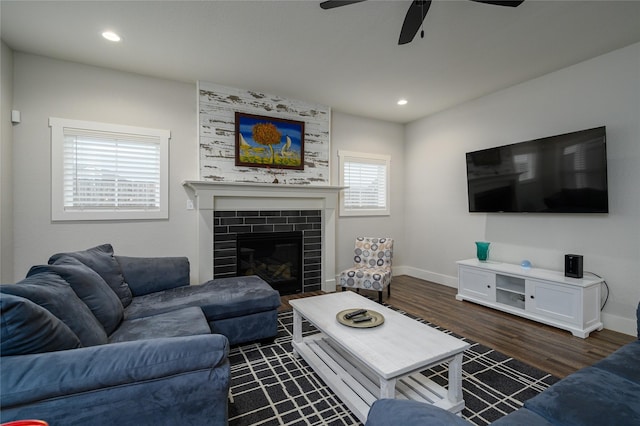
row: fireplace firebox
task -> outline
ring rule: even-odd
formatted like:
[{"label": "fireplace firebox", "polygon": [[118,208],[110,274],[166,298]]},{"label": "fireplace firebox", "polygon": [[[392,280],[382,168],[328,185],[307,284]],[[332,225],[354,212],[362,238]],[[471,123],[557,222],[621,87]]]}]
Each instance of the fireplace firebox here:
[{"label": "fireplace firebox", "polygon": [[287,232],[247,233],[237,234],[236,241],[237,276],[258,275],[282,295],[298,293],[302,292],[302,281],[303,235],[301,231]]}]

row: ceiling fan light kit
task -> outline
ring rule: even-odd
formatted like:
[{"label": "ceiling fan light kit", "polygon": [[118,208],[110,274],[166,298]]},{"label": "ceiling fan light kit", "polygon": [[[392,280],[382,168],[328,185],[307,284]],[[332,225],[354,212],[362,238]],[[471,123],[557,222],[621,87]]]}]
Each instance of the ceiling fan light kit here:
[{"label": "ceiling fan light kit", "polygon": [[[413,40],[419,29],[423,26],[423,22],[431,5],[432,0],[413,0],[405,17],[398,42],[399,45],[407,44]],[[367,0],[328,0],[320,3],[320,7],[326,10],[362,2]],[[513,1],[507,0],[470,0],[479,3],[483,3],[491,5],[513,7],[517,7],[525,1],[523,0],[517,0]],[[421,30],[421,37],[424,38],[424,30]]]}]

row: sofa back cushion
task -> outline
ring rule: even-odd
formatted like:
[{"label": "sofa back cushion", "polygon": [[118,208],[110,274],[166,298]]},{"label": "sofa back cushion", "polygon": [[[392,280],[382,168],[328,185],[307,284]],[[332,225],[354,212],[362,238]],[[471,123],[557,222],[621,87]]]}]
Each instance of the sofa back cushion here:
[{"label": "sofa back cushion", "polygon": [[190,286],[190,265],[187,257],[150,257],[152,258],[138,257],[115,256],[122,269],[123,275],[131,290],[133,296],[139,296],[161,291],[177,287]]},{"label": "sofa back cushion", "polygon": [[44,272],[27,277],[16,284],[0,285],[0,293],[10,294],[28,299],[46,309],[63,322],[77,335],[83,346],[92,346],[107,343],[107,336],[103,327],[85,304],[78,297],[67,282],[57,275],[51,272]]},{"label": "sofa back cushion", "polygon": [[51,265],[40,265],[32,267],[26,276],[29,276],[44,272],[52,272],[63,278],[71,287],[76,294],[88,307],[101,324],[107,334],[110,335],[119,325],[123,318],[123,307],[120,300],[99,274],[73,257],[67,256],[62,256]]},{"label": "sofa back cushion", "polygon": [[0,351],[2,356],[21,355],[80,348],[80,340],[66,325],[47,310],[27,299],[9,294],[0,294]]},{"label": "sofa back cushion", "polygon": [[132,298],[132,294],[123,276],[120,266],[114,257],[113,247],[109,244],[104,244],[82,251],[63,253],[57,253],[50,257],[48,263],[53,264],[60,258],[64,256],[69,256],[78,260],[98,273],[115,293],[121,301],[123,307],[127,307],[131,302]]}]

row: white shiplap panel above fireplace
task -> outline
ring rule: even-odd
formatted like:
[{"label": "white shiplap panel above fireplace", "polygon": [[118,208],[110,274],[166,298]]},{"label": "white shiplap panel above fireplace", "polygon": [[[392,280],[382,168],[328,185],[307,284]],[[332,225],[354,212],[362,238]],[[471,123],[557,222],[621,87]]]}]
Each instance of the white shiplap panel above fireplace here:
[{"label": "white shiplap panel above fireplace", "polygon": [[[330,181],[330,143],[331,111],[329,107],[257,92],[198,81],[198,132],[200,151],[200,179],[204,181],[262,183],[273,182],[275,177],[282,183],[303,185],[328,185]],[[244,167],[235,165],[235,112],[240,112],[277,118],[301,121],[305,123],[304,147],[305,153],[305,170],[277,170],[260,167]]]}]

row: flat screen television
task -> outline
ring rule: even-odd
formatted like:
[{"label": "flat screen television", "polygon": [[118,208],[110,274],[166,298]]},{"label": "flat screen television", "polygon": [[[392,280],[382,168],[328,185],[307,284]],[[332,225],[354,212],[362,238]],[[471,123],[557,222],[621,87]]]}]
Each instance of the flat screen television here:
[{"label": "flat screen television", "polygon": [[606,127],[595,128],[466,153],[469,212],[582,213],[608,213],[607,159],[606,152]]}]

